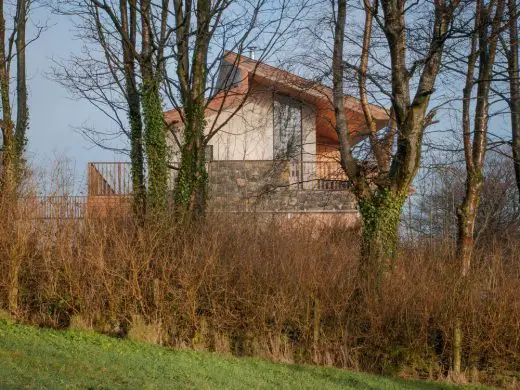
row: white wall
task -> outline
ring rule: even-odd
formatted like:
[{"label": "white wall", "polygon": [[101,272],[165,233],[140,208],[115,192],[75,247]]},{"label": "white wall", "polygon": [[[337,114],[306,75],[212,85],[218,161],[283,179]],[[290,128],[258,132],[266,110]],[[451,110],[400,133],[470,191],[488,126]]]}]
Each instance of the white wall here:
[{"label": "white wall", "polygon": [[[214,160],[273,160],[273,124],[272,101],[272,93],[261,86],[254,86],[252,91],[245,104],[212,139],[209,144],[213,145]],[[216,123],[217,126],[223,123],[236,110],[232,108],[221,114]],[[207,128],[209,130],[214,123],[210,118]]]},{"label": "white wall", "polygon": [[[273,160],[273,92],[266,87],[259,85],[253,85],[251,93],[247,101],[240,110],[233,115],[236,108],[230,108],[221,113],[217,120],[216,115],[208,116],[208,123],[206,129],[206,134],[215,126],[219,126],[230,118],[220,131],[214,135],[209,144],[213,146],[213,160]],[[316,115],[314,107],[302,104],[302,127],[303,161],[314,161],[316,154],[316,133],[315,129]],[[178,149],[174,144],[173,139],[169,139],[172,151],[172,161],[179,161]]]}]

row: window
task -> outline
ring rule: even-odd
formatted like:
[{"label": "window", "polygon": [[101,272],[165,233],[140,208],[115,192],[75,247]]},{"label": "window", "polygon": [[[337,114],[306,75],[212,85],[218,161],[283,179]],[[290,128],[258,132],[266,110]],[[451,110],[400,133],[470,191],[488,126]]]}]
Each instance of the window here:
[{"label": "window", "polygon": [[223,60],[220,65],[220,69],[216,85],[216,91],[217,93],[224,90],[229,90],[239,86],[241,82],[243,77],[241,72],[234,64],[227,61]]},{"label": "window", "polygon": [[210,162],[213,161],[213,145],[206,145],[205,148],[205,160],[206,162]]},{"label": "window", "polygon": [[301,104],[297,101],[286,97],[276,96],[274,102],[273,112],[274,122],[274,153],[275,159],[291,159],[300,160],[302,151],[302,132],[301,109]]}]

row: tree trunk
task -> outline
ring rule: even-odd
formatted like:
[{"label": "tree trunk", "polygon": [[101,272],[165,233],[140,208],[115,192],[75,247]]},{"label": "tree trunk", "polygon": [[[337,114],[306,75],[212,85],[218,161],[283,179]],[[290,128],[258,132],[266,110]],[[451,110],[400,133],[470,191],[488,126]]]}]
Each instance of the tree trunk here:
[{"label": "tree trunk", "polygon": [[470,174],[467,180],[465,196],[458,212],[458,230],[457,253],[458,260],[461,267],[461,276],[466,277],[469,272],[474,244],[474,232],[477,213],[482,185],[483,183],[482,176],[476,176]]},{"label": "tree trunk", "polygon": [[[12,121],[10,96],[8,64],[8,59],[6,58],[5,37],[6,32],[4,10],[4,1],[0,0],[0,91],[2,107],[2,112],[3,116],[1,122],[3,141],[1,189],[1,194],[3,202],[11,202],[14,198],[16,194],[16,162],[16,144],[14,134],[14,125]],[[10,208],[4,204],[5,212]]]},{"label": "tree trunk", "polygon": [[359,201],[359,209],[364,223],[362,244],[361,251],[361,270],[365,279],[371,280],[374,287],[379,286],[386,273],[391,271],[394,265],[393,261],[395,257],[399,238],[399,231],[400,217],[406,197],[388,190],[376,190],[370,197]]},{"label": "tree trunk", "polygon": [[145,148],[148,161],[148,204],[153,211],[163,211],[167,203],[168,177],[168,162],[166,138],[166,128],[165,124],[160,90],[161,78],[154,70],[152,51],[152,33],[150,22],[152,19],[150,0],[141,0],[142,40],[142,49],[140,61],[143,81],[142,90],[142,101],[145,131]]},{"label": "tree trunk", "polygon": [[204,216],[205,212],[208,176],[205,164],[204,135],[205,123],[203,106],[198,105],[186,111],[186,121],[184,131],[184,140],[181,155],[180,165],[175,187],[175,202],[179,209],[183,220],[188,221],[192,219]]},{"label": "tree trunk", "polygon": [[16,80],[17,84],[16,89],[17,111],[17,116],[15,132],[15,159],[16,183],[19,186],[23,173],[23,155],[26,145],[26,134],[29,123],[29,117],[27,101],[26,66],[26,29],[27,7],[27,0],[18,0],[17,9],[16,36],[16,53],[17,75]]},{"label": "tree trunk", "polygon": [[[142,224],[146,213],[146,190],[144,178],[144,164],[141,107],[140,97],[137,85],[135,67],[135,59],[131,45],[135,48],[136,44],[137,18],[137,8],[134,0],[130,0],[130,9],[128,10],[128,4],[126,0],[120,0],[121,27],[128,37],[121,37],[121,44],[123,53],[126,97],[128,104],[128,112],[130,127],[130,142],[131,148],[130,152],[133,196],[133,207],[134,215],[138,223]],[[128,18],[128,11],[131,17]]]},{"label": "tree trunk", "polygon": [[167,146],[166,141],[166,129],[163,116],[163,109],[158,82],[153,79],[145,79],[143,84],[142,97],[143,112],[145,128],[145,146],[148,163],[148,204],[152,212],[156,210],[160,212],[164,210],[167,204],[168,176]]},{"label": "tree trunk", "polygon": [[129,96],[129,115],[131,135],[131,149],[130,153],[133,194],[133,210],[138,222],[142,223],[143,219],[146,214],[146,200],[147,194],[144,179],[144,160],[143,151],[142,128],[142,122],[140,108],[140,96],[132,91]]},{"label": "tree trunk", "polygon": [[191,1],[186,1],[186,6],[183,14],[182,0],[175,0],[176,19],[177,73],[179,80],[182,101],[185,109],[185,113],[180,165],[175,187],[175,204],[182,220],[186,222],[205,215],[207,192],[208,174],[206,169],[205,152],[206,141],[205,132],[206,125],[205,116],[205,95],[207,76],[206,64],[210,38],[211,4],[209,0],[198,0],[196,10],[196,33],[191,73],[188,77],[188,67],[189,49],[187,42],[190,30],[185,21],[190,21],[191,9]]},{"label": "tree trunk", "polygon": [[509,34],[510,46],[507,55],[510,93],[509,102],[511,114],[512,140],[512,150],[519,200],[520,202],[520,92],[518,40],[518,20],[516,0],[508,0],[509,20]]}]

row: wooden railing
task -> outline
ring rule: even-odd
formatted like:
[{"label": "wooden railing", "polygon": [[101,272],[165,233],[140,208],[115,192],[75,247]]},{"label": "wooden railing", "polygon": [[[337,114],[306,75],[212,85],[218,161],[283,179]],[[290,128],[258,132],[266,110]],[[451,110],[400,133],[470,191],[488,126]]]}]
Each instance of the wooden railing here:
[{"label": "wooden railing", "polygon": [[129,195],[133,192],[132,191],[131,164],[127,162],[92,162],[88,164],[88,196],[98,196]]},{"label": "wooden railing", "polygon": [[19,203],[20,207],[20,213],[22,217],[32,219],[79,219],[84,218],[87,208],[88,197],[84,196],[32,196],[30,197],[22,198]]}]

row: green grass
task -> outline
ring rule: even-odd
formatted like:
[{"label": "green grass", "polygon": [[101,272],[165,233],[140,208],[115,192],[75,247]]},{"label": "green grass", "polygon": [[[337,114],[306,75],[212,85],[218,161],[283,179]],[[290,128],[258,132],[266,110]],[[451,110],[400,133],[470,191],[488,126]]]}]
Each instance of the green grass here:
[{"label": "green grass", "polygon": [[42,329],[9,323],[5,320],[0,319],[0,389],[21,388],[48,389],[65,388],[107,389],[121,388],[140,389],[175,389],[179,388],[228,389],[270,389],[274,388],[291,389],[450,389],[455,387],[436,383],[405,381],[336,369],[303,365],[289,365],[251,358],[242,358],[185,350],[174,350],[157,346],[134,343],[93,333]]}]

